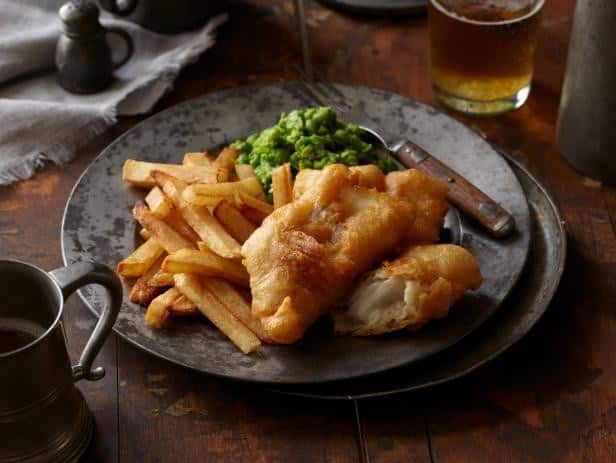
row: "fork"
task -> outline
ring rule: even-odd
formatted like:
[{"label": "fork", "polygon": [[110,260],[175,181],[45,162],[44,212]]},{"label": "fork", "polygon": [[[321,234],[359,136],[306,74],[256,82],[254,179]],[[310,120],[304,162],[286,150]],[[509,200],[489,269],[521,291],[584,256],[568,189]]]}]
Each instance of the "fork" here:
[{"label": "fork", "polygon": [[474,219],[495,237],[503,238],[515,229],[515,220],[505,209],[474,185],[414,142],[396,136],[379,126],[360,108],[351,106],[346,100],[345,96],[331,83],[324,81],[304,81],[299,81],[301,95],[310,102],[317,105],[330,107],[343,119],[356,124],[364,131],[376,138],[388,152],[408,168],[415,168],[446,183],[449,187],[448,200],[469,216]]}]

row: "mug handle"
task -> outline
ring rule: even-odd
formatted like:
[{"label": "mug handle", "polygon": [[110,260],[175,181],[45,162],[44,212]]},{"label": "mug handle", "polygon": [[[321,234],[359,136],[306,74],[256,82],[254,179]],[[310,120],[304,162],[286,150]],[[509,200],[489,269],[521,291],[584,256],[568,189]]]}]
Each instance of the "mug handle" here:
[{"label": "mug handle", "polygon": [[80,262],[48,272],[60,287],[65,301],[74,291],[83,286],[91,284],[98,284],[104,286],[107,292],[107,299],[98,321],[82,353],[78,363],[72,367],[73,380],[78,381],[84,378],[91,381],[99,380],[104,377],[105,371],[103,367],[91,368],[94,360],[112,329],[121,307],[123,291],[120,279],[111,269],[104,265],[91,262]]},{"label": "mug handle", "polygon": [[112,63],[114,69],[118,68],[127,62],[133,54],[134,50],[134,44],[131,36],[124,30],[120,28],[116,27],[105,27],[106,33],[116,34],[120,36],[125,42],[127,47],[125,55],[118,61]]},{"label": "mug handle", "polygon": [[119,2],[125,4],[121,7],[118,0],[99,0],[100,6],[110,12],[119,16],[126,16],[132,13],[135,9],[139,0],[126,0],[123,2]]}]

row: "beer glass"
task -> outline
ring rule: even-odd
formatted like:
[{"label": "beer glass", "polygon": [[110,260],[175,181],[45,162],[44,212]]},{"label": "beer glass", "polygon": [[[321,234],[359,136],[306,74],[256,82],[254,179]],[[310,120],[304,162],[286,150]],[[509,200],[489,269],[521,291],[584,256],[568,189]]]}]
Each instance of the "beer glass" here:
[{"label": "beer glass", "polygon": [[429,32],[430,70],[434,93],[439,101],[449,107],[466,113],[487,115],[500,113],[519,108],[526,100],[530,92],[537,35],[544,0],[429,0]]}]

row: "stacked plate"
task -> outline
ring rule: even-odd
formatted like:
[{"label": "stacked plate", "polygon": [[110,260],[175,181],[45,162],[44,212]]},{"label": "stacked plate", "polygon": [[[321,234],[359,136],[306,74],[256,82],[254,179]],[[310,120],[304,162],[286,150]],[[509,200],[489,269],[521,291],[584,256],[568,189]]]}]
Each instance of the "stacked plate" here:
[{"label": "stacked plate", "polygon": [[[420,144],[492,196],[515,216],[518,231],[506,240],[494,240],[452,209],[445,224],[457,240],[477,257],[486,281],[478,291],[466,294],[447,319],[433,322],[418,332],[364,338],[331,336],[326,329],[314,329],[300,342],[291,346],[265,346],[259,356],[244,356],[217,330],[209,324],[178,320],[162,331],[152,329],[143,322],[144,309],[125,299],[115,332],[140,348],[172,362],[208,374],[234,379],[263,383],[282,392],[325,398],[359,398],[417,389],[456,378],[491,360],[527,333],[544,312],[560,280],[566,253],[566,237],[558,210],[541,185],[519,165],[500,154],[473,131],[436,109],[394,94],[365,88],[338,86],[351,104],[359,105],[380,124]],[[217,147],[273,125],[282,112],[307,105],[294,83],[279,85],[233,89],[192,100],[157,114],[123,135],[100,154],[78,181],[68,201],[62,227],[62,245],[65,264],[89,259],[113,266],[135,248],[137,229],[129,211],[141,193],[124,185],[120,176],[125,158],[136,158],[149,161],[179,163],[185,152]],[[103,293],[90,286],[79,294],[96,315],[102,306]]]}]

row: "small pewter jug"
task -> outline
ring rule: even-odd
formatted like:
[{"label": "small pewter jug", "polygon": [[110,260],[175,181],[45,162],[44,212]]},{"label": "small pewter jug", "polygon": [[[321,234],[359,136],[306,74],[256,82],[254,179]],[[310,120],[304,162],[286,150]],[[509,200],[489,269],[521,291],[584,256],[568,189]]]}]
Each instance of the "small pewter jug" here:
[{"label": "small pewter jug", "polygon": [[[87,447],[92,437],[94,422],[83,397],[73,383],[82,379],[99,380],[106,374],[102,367],[92,368],[92,363],[112,328],[122,304],[122,285],[115,273],[106,266],[89,262],[77,263],[48,273],[32,265],[17,261],[0,259],[0,349],[0,463],[43,463],[76,462]],[[107,300],[92,334],[85,347],[77,365],[71,366],[66,345],[66,337],[62,323],[64,302],[77,288],[90,284],[98,284],[107,288]]]},{"label": "small pewter jug", "polygon": [[616,111],[616,39],[614,33],[616,22],[616,0],[577,0],[574,21],[562,94],[557,129],[557,142],[566,159],[577,169],[584,174],[611,184],[616,184],[616,132],[614,128],[614,111]]},{"label": "small pewter jug", "polygon": [[[110,84],[113,71],[125,63],[131,56],[133,52],[133,42],[129,34],[122,29],[114,27],[104,28],[99,21],[99,9],[95,4],[84,0],[73,0],[63,5],[58,11],[63,24],[63,34],[58,41],[56,49],[56,65],[58,70],[60,85],[68,91],[75,93],[92,93],[102,90]],[[114,33],[120,36],[126,43],[126,51],[124,56],[117,62],[112,59],[111,49],[105,35],[109,33]]]}]

